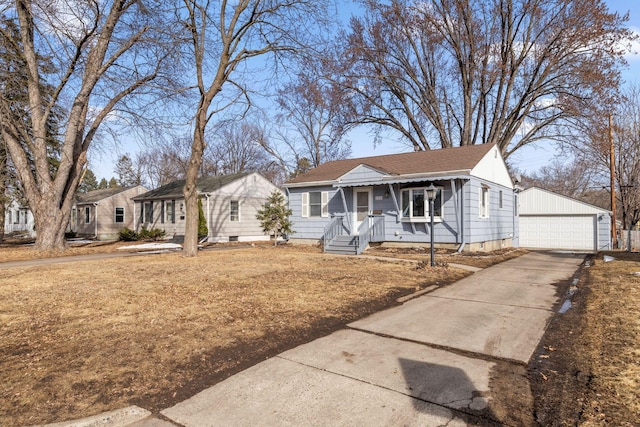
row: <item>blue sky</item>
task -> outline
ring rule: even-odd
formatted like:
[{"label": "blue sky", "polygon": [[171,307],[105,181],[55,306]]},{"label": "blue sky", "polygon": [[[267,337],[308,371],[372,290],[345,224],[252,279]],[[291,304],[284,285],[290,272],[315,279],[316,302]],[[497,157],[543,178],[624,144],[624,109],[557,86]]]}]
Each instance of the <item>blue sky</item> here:
[{"label": "blue sky", "polygon": [[[532,172],[549,163],[556,153],[555,145],[551,142],[540,141],[534,145],[519,150],[510,158],[511,162],[524,172]],[[373,146],[373,138],[366,130],[360,129],[348,136],[352,144],[352,157],[361,157],[394,153],[410,150],[406,144],[387,139],[380,145],[376,147]],[[115,175],[113,170],[118,157],[126,153],[135,155],[138,148],[137,143],[121,141],[120,147],[107,147],[102,154],[95,153],[90,156],[91,163],[90,167],[99,179],[103,177],[107,179]],[[605,0],[610,10],[623,14],[629,12],[629,20],[627,25],[637,33],[640,33],[640,0]],[[635,46],[634,51],[627,56],[628,66],[623,71],[622,75],[625,82],[630,83],[640,84],[640,43]]]}]

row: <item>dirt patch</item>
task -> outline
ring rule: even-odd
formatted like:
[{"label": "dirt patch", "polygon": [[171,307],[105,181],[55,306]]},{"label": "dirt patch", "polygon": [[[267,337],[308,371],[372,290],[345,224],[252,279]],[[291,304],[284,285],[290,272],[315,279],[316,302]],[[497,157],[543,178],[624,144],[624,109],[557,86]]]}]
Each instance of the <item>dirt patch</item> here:
[{"label": "dirt patch", "polygon": [[[244,249],[202,251],[197,258],[184,258],[178,253],[0,269],[0,378],[0,425],[28,425],[74,419],[134,404],[155,411],[169,407],[243,369],[278,353],[341,328],[347,323],[397,303],[397,298],[435,284],[446,285],[471,273],[444,267],[417,269],[414,263],[401,263],[323,254],[316,248],[256,246]],[[3,248],[1,253],[7,256],[11,249]]]},{"label": "dirt patch", "polygon": [[[436,249],[434,256],[437,263],[444,264],[450,263],[467,265],[481,268],[485,268],[494,264],[518,257],[528,252],[527,250],[515,248],[507,248],[491,252],[464,252],[458,253],[457,251],[445,249]],[[416,260],[430,263],[430,253],[428,247],[418,246],[407,248],[400,248],[380,246],[373,246],[367,250],[366,255],[385,256],[390,257]]]},{"label": "dirt patch", "polygon": [[[597,425],[636,426],[640,416],[640,278],[632,273],[640,272],[640,254],[634,254],[613,252],[600,254],[591,258],[574,290],[570,308],[563,314],[557,314],[553,319],[530,365],[529,376],[535,399],[535,419],[542,426]],[[603,262],[604,255],[615,257],[615,261]]]}]

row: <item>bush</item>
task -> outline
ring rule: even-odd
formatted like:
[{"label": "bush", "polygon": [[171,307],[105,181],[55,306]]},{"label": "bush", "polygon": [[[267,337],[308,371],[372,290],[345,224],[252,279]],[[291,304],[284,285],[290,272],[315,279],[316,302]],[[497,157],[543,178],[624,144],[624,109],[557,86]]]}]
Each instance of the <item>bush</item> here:
[{"label": "bush", "polygon": [[155,241],[160,240],[164,238],[166,234],[165,230],[159,229],[158,228],[148,229],[147,228],[143,226],[140,232],[139,233],[139,238],[142,239],[151,239]]},{"label": "bush", "polygon": [[118,233],[118,237],[120,241],[135,241],[139,240],[140,237],[138,233],[133,230],[129,229],[125,227]]}]

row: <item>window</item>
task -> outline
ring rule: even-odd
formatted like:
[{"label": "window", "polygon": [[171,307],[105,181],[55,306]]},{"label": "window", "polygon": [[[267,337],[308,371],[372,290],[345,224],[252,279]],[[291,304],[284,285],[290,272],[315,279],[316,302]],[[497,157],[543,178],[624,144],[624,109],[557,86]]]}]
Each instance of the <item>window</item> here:
[{"label": "window", "polygon": [[302,217],[307,217],[316,218],[329,216],[328,209],[328,191],[317,191],[315,192],[302,193]]},{"label": "window", "polygon": [[[406,219],[419,221],[430,220],[429,205],[428,199],[426,195],[425,188],[421,187],[422,188],[407,188],[401,190],[401,205],[402,217]],[[434,219],[441,220],[442,214],[442,188],[438,186],[438,191],[434,203]]]},{"label": "window", "polygon": [[85,224],[87,224],[91,222],[91,208],[88,206],[86,206],[85,209]]},{"label": "window", "polygon": [[152,223],[153,221],[153,203],[154,202],[150,201],[144,203],[144,209],[143,207],[144,217],[144,222],[147,223]]},{"label": "window", "polygon": [[479,214],[480,218],[489,218],[489,188],[484,186],[480,189],[479,200]]},{"label": "window", "polygon": [[165,206],[166,222],[171,223],[175,223],[175,200],[170,200],[172,201],[167,201],[165,202]]},{"label": "window", "polygon": [[125,210],[124,207],[115,207],[115,223],[124,223]]},{"label": "window", "polygon": [[239,207],[239,202],[237,201],[230,201],[230,221],[236,222],[239,221],[239,214],[240,216]]},{"label": "window", "polygon": [[165,220],[165,204],[162,200],[160,203],[161,212],[160,213],[160,223],[163,224],[164,224]]}]

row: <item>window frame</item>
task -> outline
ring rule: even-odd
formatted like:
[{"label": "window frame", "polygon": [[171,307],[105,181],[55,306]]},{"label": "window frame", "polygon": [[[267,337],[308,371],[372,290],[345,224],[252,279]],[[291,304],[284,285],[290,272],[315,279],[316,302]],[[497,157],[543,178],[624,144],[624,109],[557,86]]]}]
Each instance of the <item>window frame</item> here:
[{"label": "window frame", "polygon": [[152,224],[153,222],[153,201],[146,201],[144,202],[143,203],[143,223],[146,224]]},{"label": "window frame", "polygon": [[[120,206],[116,206],[115,208],[114,206],[114,223],[117,224],[124,224],[125,220],[125,207]],[[122,211],[121,215],[120,213],[121,219],[121,221],[118,221],[118,216],[119,218],[118,210],[121,209]]]},{"label": "window frame", "polygon": [[[329,191],[311,191],[302,193],[301,200],[301,217],[314,219],[323,218],[329,217],[328,203],[329,197]],[[319,205],[320,209],[320,215],[311,215],[311,194],[320,193],[320,201]],[[318,205],[318,203],[314,203],[314,205]]]},{"label": "window frame", "polygon": [[[406,187],[400,189],[400,217],[403,222],[415,222],[419,223],[426,222],[430,222],[431,219],[429,211],[429,202],[425,190],[429,187],[425,186],[420,187]],[[439,190],[434,201],[434,222],[442,222],[444,217],[443,212],[444,201],[443,200],[444,186],[434,186]],[[413,216],[416,209],[414,205],[414,192],[418,193],[421,191],[423,195],[423,203],[424,215]],[[410,205],[405,208],[405,194],[408,195],[407,199]],[[410,215],[405,215],[406,210]],[[435,213],[439,211],[439,215]]]},{"label": "window frame", "polygon": [[90,224],[91,222],[91,207],[89,206],[85,206],[84,219],[84,223],[86,224]]},{"label": "window frame", "polygon": [[479,218],[486,219],[490,217],[490,188],[484,185],[479,188]]},{"label": "window frame", "polygon": [[[230,222],[240,222],[240,204],[239,200],[230,200],[229,207],[229,218]],[[237,205],[236,206],[235,212],[235,216],[234,218],[234,213],[233,204]]]}]

